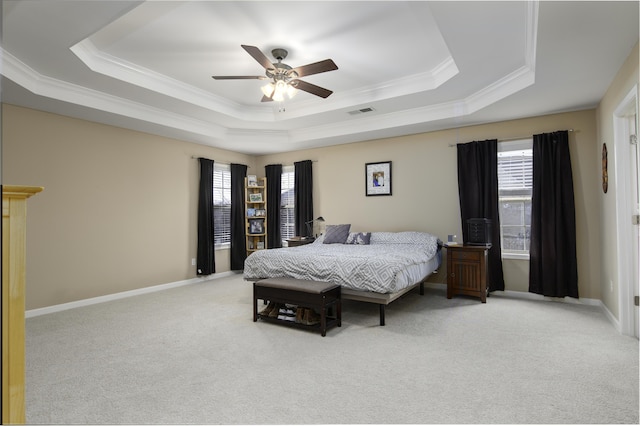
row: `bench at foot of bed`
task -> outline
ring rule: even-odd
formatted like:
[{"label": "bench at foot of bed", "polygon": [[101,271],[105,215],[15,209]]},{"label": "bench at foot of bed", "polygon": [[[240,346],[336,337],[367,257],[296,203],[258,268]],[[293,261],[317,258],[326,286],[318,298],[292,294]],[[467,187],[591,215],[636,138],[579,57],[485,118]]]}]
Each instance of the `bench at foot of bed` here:
[{"label": "bench at foot of bed", "polygon": [[[317,329],[324,338],[327,328],[335,326],[341,327],[341,286],[330,283],[295,279],[284,278],[268,278],[253,283],[253,319],[255,323],[258,318],[286,325],[309,329]],[[320,324],[308,325],[296,322],[278,320],[270,317],[258,314],[258,299],[272,302],[299,306],[309,309],[314,309],[320,313]],[[335,305],[336,317],[329,317],[327,313],[328,308]]]},{"label": "bench at foot of bed", "polygon": [[354,290],[342,288],[341,295],[343,299],[379,304],[380,326],[385,326],[385,306],[417,287],[419,287],[420,295],[424,295],[424,282],[421,282],[394,293],[378,293]]}]

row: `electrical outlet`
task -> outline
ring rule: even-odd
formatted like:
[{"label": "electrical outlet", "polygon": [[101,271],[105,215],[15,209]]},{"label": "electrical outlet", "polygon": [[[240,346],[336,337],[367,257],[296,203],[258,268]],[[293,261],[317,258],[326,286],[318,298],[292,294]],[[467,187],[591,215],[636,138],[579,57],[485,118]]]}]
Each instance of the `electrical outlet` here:
[{"label": "electrical outlet", "polygon": [[196,266],[196,259],[194,258],[191,259],[191,264],[192,266]]}]

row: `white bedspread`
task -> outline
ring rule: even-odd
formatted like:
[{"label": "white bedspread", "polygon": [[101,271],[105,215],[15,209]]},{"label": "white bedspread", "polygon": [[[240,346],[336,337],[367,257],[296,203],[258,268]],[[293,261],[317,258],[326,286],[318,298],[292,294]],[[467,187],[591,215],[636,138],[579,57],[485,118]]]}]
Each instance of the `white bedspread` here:
[{"label": "white bedspread", "polygon": [[[323,244],[322,237],[313,243],[296,247],[254,251],[245,261],[244,270],[244,279],[253,281],[264,278],[283,277],[330,282],[342,285],[347,288],[384,293],[392,293],[415,283],[406,281],[407,270],[419,270],[425,266],[435,264],[431,260],[437,253],[437,237],[423,232],[373,232],[370,245],[333,244]],[[429,269],[422,278],[433,270],[432,265]]]}]

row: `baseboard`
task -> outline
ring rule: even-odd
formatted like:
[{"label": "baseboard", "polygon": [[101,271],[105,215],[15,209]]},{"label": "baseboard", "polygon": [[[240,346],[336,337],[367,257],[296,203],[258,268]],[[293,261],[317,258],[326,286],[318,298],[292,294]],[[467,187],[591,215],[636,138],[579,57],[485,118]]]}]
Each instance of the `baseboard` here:
[{"label": "baseboard", "polygon": [[531,300],[555,302],[574,304],[581,304],[593,306],[603,306],[602,302],[598,299],[582,298],[577,299],[568,297],[563,298],[553,297],[549,297],[533,293],[508,290],[502,291],[495,291],[491,293],[491,296],[498,296],[502,295],[510,297]]},{"label": "baseboard", "polygon": [[[25,318],[29,318],[89,305],[97,304],[125,298],[169,289],[198,283],[214,279],[223,278],[237,274],[237,272],[231,271],[206,276],[153,286],[102,296],[41,308],[29,310],[25,312]],[[571,298],[553,298],[531,293],[507,290],[491,292],[491,295],[500,297],[502,295],[509,297],[531,300],[581,304],[600,307],[603,311],[605,315],[617,331],[621,333],[621,326],[617,318],[613,315],[602,301],[598,299],[580,298],[578,300]],[[446,290],[447,285],[443,283],[429,282],[424,282],[426,287],[443,290]]]},{"label": "baseboard", "polygon": [[237,274],[237,272],[231,271],[213,274],[205,277],[200,277],[169,283],[163,284],[122,292],[101,296],[46,307],[29,310],[25,312],[25,318],[29,318],[80,307],[92,305],[145,294],[198,283],[214,279],[226,277]]},{"label": "baseboard", "polygon": [[616,330],[621,334],[621,326],[617,318],[612,314],[604,303],[599,299],[581,298],[577,299],[568,297],[564,298],[560,298],[548,297],[532,293],[519,292],[515,291],[510,291],[502,291],[492,292],[492,296],[495,295],[499,297],[501,293],[506,296],[511,297],[531,300],[555,302],[574,304],[580,304],[599,307]]},{"label": "baseboard", "polygon": [[[522,299],[539,301],[556,302],[574,304],[580,304],[599,307],[618,332],[621,333],[622,328],[618,320],[601,300],[597,299],[583,298],[576,299],[567,297],[568,298],[560,298],[548,297],[532,293],[518,291],[507,290],[503,291],[495,291],[491,293],[491,297],[498,297],[502,296]],[[425,286],[428,287],[442,290],[446,290],[447,285],[442,283],[429,282],[425,282]]]},{"label": "baseboard", "polygon": [[621,324],[618,319],[614,316],[604,303],[600,301],[600,305],[605,315],[613,325],[618,332],[622,334],[622,328]]}]

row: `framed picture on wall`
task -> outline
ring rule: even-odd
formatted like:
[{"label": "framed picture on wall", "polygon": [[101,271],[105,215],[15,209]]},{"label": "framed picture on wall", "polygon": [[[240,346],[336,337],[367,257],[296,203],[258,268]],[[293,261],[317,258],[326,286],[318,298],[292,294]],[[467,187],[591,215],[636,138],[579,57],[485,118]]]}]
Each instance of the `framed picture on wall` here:
[{"label": "framed picture on wall", "polygon": [[392,182],[391,169],[392,161],[384,161],[386,162],[366,163],[365,170],[366,196],[389,195],[392,195]]},{"label": "framed picture on wall", "polygon": [[608,153],[606,143],[603,143],[602,148],[602,184],[603,192],[606,194],[608,190]]}]

